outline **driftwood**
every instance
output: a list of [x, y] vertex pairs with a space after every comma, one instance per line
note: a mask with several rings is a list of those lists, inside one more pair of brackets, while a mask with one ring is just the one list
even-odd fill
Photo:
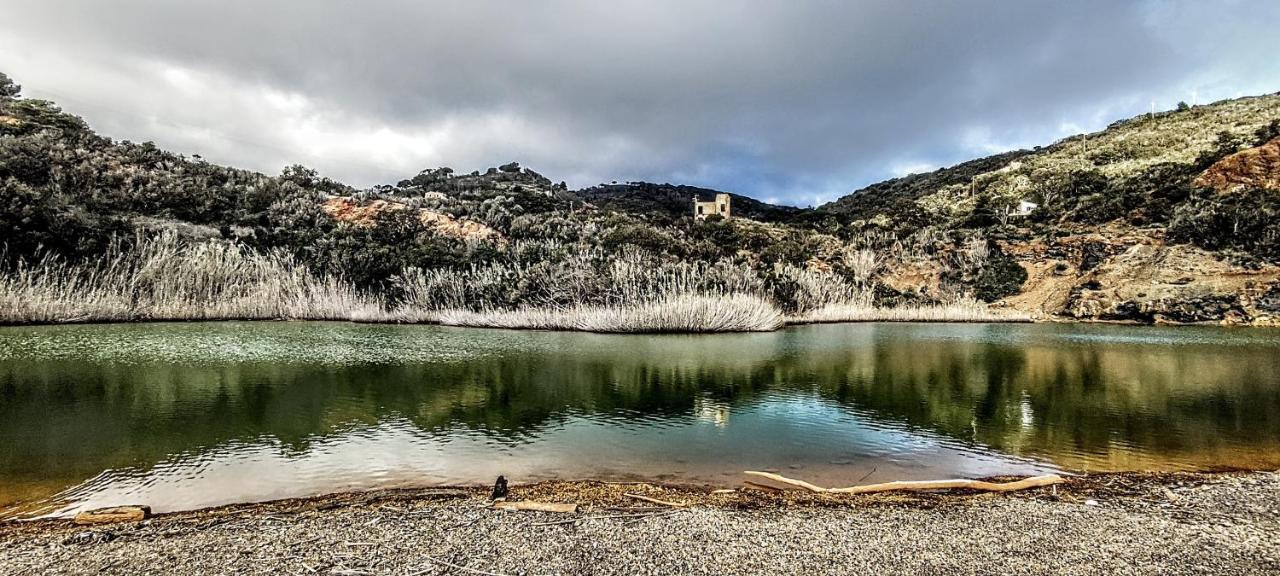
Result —
[[79, 525], [86, 525], [110, 523], [142, 521], [152, 516], [150, 506], [121, 506], [92, 510], [78, 513], [74, 518], [73, 523]]
[[999, 492], [1017, 491], [1031, 488], [1055, 485], [1066, 481], [1062, 478], [1054, 474], [1031, 477], [1013, 482], [999, 483], [964, 479], [929, 481], [899, 481], [842, 488], [825, 488], [800, 480], [793, 479], [767, 472], [745, 471], [745, 474], [764, 478], [780, 483], [818, 493], [858, 494], [895, 491], [912, 491], [954, 489], [966, 489]]
[[575, 513], [577, 510], [577, 504], [535, 502], [536, 501], [529, 501], [507, 502], [493, 502], [494, 509], [532, 511], [562, 513]]
[[770, 492], [780, 492], [784, 490], [782, 489], [771, 485], [754, 482], [749, 480], [742, 483], [747, 487], [758, 490]]
[[629, 493], [624, 493], [625, 496], [631, 498], [670, 507], [679, 508], [688, 507], [687, 503], [674, 502], [662, 500], [637, 494]]

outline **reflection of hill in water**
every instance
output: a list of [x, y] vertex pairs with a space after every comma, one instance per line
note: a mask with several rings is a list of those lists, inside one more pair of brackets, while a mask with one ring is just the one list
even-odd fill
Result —
[[[872, 415], [1019, 454], [1034, 454], [1083, 465], [1082, 452], [1116, 465], [1148, 463], [1163, 453], [1213, 453], [1280, 444], [1280, 347], [1266, 339], [1194, 344], [1153, 343], [1063, 338], [1081, 331], [1120, 334], [1132, 329], [1041, 326], [819, 326], [762, 334], [701, 336], [621, 336], [348, 325], [254, 324], [164, 326], [167, 357], [147, 348], [144, 326], [42, 328], [42, 350], [60, 350], [56, 355], [0, 359], [0, 471], [6, 477], [90, 476], [106, 468], [149, 466], [173, 454], [268, 436], [292, 450], [307, 450], [314, 439], [400, 417], [429, 433], [445, 436], [460, 428], [479, 432], [500, 443], [535, 441], [542, 429], [575, 417], [605, 418], [623, 425], [645, 425], [765, 402], [770, 392], [819, 396]], [[2, 332], [0, 350], [16, 348], [14, 332]], [[327, 339], [319, 343], [308, 329], [318, 327]], [[260, 351], [276, 351], [276, 361]]]

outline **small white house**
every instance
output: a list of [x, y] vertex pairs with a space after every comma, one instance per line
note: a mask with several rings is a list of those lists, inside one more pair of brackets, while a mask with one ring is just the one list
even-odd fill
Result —
[[731, 198], [728, 194], [722, 193], [717, 193], [713, 201], [707, 202], [700, 201], [697, 196], [693, 196], [693, 215], [696, 220], [704, 220], [711, 215], [718, 215], [726, 219], [731, 218]]
[[1021, 200], [1017, 206], [1011, 211], [1010, 215], [1020, 217], [1028, 216], [1038, 208], [1038, 204], [1027, 200]]

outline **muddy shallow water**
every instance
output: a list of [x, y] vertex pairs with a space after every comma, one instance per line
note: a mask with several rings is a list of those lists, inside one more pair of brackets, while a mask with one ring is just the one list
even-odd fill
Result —
[[518, 481], [577, 478], [644, 479], [735, 484], [745, 469], [772, 469], [822, 484], [1065, 471], [1177, 470], [1280, 467], [1280, 331], [1261, 329], [1169, 328], [1075, 325], [846, 324], [795, 327], [765, 334], [632, 336], [328, 323], [192, 323], [0, 328], [0, 517], [55, 513], [125, 503], [142, 503], [164, 511], [366, 488], [491, 482], [499, 473]]

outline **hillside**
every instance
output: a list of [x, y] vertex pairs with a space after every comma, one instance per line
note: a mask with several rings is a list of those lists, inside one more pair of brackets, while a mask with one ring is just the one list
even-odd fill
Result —
[[[127, 269], [146, 275], [150, 265], [123, 266], [136, 254], [167, 258], [165, 266], [192, 266], [174, 253], [212, 258], [206, 247], [232, 251], [206, 267], [270, 256], [256, 277], [286, 272], [313, 289], [338, 290], [338, 302], [360, 297], [374, 316], [415, 306], [414, 317], [436, 317], [445, 310], [473, 313], [650, 304], [683, 295], [740, 296], [798, 319], [823, 320], [876, 317], [884, 310], [984, 301], [1001, 310], [1053, 319], [1273, 324], [1280, 315], [1280, 192], [1276, 191], [1280, 122], [1280, 95], [1246, 98], [1123, 120], [1103, 131], [877, 184], [816, 209], [775, 206], [735, 194], [732, 220], [699, 223], [687, 216], [692, 196], [711, 197], [715, 190], [667, 184], [628, 183], [573, 190], [517, 163], [466, 173], [434, 167], [392, 184], [357, 190], [301, 166], [286, 167], [278, 177], [220, 166], [144, 144], [110, 140], [48, 101], [21, 98], [19, 87], [0, 74], [0, 232], [5, 240], [0, 301], [27, 302], [50, 289], [37, 287], [31, 269], [52, 287], [61, 273], [92, 285], [102, 273]], [[237, 267], [215, 272], [200, 268], [189, 284], [202, 294], [242, 272]], [[126, 277], [117, 298], [124, 318], [150, 278]], [[1023, 200], [1039, 204], [1028, 216], [1014, 215], [1010, 209]], [[230, 299], [248, 302], [268, 298], [244, 288]], [[324, 317], [340, 316], [340, 306], [328, 306]], [[38, 317], [63, 318], [57, 310]]]
[[[876, 184], [817, 209], [843, 219], [842, 235], [887, 234], [895, 238], [982, 233], [1028, 272], [1028, 280], [1003, 303], [1037, 315], [1089, 319], [1153, 322], [1275, 322], [1280, 293], [1276, 264], [1280, 262], [1280, 161], [1280, 94], [1225, 101], [1121, 120], [1101, 132], [1071, 137], [1041, 148], [1012, 152]], [[945, 274], [922, 262], [884, 275], [887, 285], [927, 283]], [[1028, 217], [1010, 213], [1024, 199], [1039, 205]]]

